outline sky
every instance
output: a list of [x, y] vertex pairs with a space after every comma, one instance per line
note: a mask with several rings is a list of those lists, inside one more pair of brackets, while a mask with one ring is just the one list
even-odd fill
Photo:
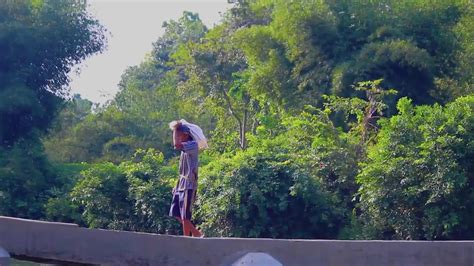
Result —
[[176, 20], [186, 11], [197, 12], [204, 24], [209, 28], [220, 22], [222, 13], [232, 6], [225, 0], [89, 0], [89, 12], [101, 22], [109, 32], [107, 49], [101, 54], [92, 55], [76, 67], [70, 74], [71, 81], [70, 86], [72, 94], [80, 94], [82, 98], [86, 98], [96, 103], [104, 103], [114, 97], [118, 90], [118, 84], [122, 74], [127, 67], [139, 64], [152, 49], [152, 43], [158, 39], [164, 32], [162, 26], [163, 22], [171, 19]]

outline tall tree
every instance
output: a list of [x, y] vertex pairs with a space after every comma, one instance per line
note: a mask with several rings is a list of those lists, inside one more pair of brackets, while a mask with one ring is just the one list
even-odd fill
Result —
[[[471, 34], [468, 26], [473, 17], [472, 6], [468, 1], [458, 0], [443, 1], [434, 3], [422, 0], [412, 1], [325, 1], [315, 0], [293, 1], [269, 1], [263, 0], [252, 2], [250, 5], [255, 14], [269, 18], [269, 23], [245, 28], [241, 34], [244, 38], [243, 44], [249, 44], [250, 49], [245, 49], [252, 73], [250, 80], [260, 79], [266, 81], [260, 85], [270, 98], [276, 90], [266, 84], [281, 84], [276, 92], [288, 90], [282, 80], [291, 82], [287, 96], [295, 95], [299, 104], [321, 104], [321, 94], [330, 93], [345, 96], [359, 94], [350, 86], [357, 82], [384, 78], [383, 87], [399, 89], [398, 97], [409, 96], [417, 103], [427, 103], [447, 100], [437, 94], [440, 84], [459, 79], [455, 69], [463, 65], [465, 69], [469, 69], [464, 62], [469, 58], [469, 45], [472, 41]], [[279, 64], [273, 64], [272, 55], [283, 56], [284, 60], [279, 60]], [[258, 71], [266, 68], [277, 68], [281, 71]], [[452, 88], [454, 94], [463, 94]]]
[[0, 37], [0, 96], [0, 141], [2, 146], [6, 147], [10, 146], [18, 139], [28, 135], [34, 131], [46, 129], [55, 115], [62, 102], [61, 96], [67, 95], [68, 74], [72, 67], [89, 55], [101, 51], [105, 43], [104, 28], [86, 12], [86, 1], [39, 1], [22, 0], [18, 1], [1, 1], [0, 6], [0, 26], [2, 30]]
[[68, 92], [67, 86], [69, 82], [68, 73], [74, 65], [90, 55], [102, 51], [105, 44], [105, 29], [87, 13], [85, 1], [21, 0], [17, 1], [1, 1], [0, 6], [0, 74], [0, 214], [37, 218], [43, 214], [42, 205], [47, 198], [52, 187], [58, 185], [55, 176], [47, 162], [39, 137], [50, 125]]
[[[173, 63], [172, 55], [187, 43], [192, 41], [197, 43], [207, 30], [197, 14], [189, 12], [184, 12], [182, 17], [175, 21], [171, 20], [162, 24], [166, 31], [153, 45], [153, 49], [150, 55], [146, 56], [143, 62], [136, 66], [129, 67], [123, 74], [119, 86], [120, 90], [113, 100], [107, 105], [96, 110], [78, 123], [71, 126], [68, 131], [68, 136], [58, 139], [59, 135], [53, 134], [52, 139], [62, 147], [59, 162], [89, 162], [108, 161], [119, 163], [131, 157], [137, 148], [154, 148], [160, 150], [168, 158], [174, 155], [169, 130], [167, 124], [171, 121], [178, 118], [185, 118], [191, 121], [199, 122], [205, 129], [209, 129], [209, 116], [200, 112], [183, 97], [178, 87], [180, 80], [184, 79], [180, 70]], [[54, 146], [49, 146], [48, 153], [54, 152]]]
[[[213, 114], [217, 119], [216, 132], [221, 135], [225, 132], [231, 134], [238, 131], [238, 145], [242, 150], [247, 147], [246, 134], [250, 131], [254, 131], [256, 126], [255, 115], [258, 108], [258, 103], [251, 93], [248, 81], [247, 62], [241, 48], [233, 37], [236, 30], [259, 22], [248, 15], [248, 5], [243, 4], [236, 9], [233, 9], [223, 24], [214, 28], [199, 42], [190, 43], [177, 51], [173, 56], [176, 66], [183, 71], [186, 78], [180, 87], [188, 98], [191, 98], [196, 106], [211, 109]], [[233, 147], [237, 145], [229, 145]]]

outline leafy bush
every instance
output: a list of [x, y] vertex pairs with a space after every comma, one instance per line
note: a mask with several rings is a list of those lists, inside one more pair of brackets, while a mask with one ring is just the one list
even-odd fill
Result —
[[354, 179], [356, 167], [349, 166], [353, 159], [345, 162], [343, 160], [355, 155], [341, 149], [343, 145], [352, 146], [342, 137], [342, 133], [333, 127], [329, 120], [320, 120], [320, 116], [304, 113], [300, 116], [286, 118], [282, 124], [284, 128], [279, 135], [263, 137], [265, 130], [261, 128], [261, 136], [250, 137], [251, 148], [217, 158], [204, 167], [201, 172], [198, 217], [208, 235], [246, 237], [301, 238], [334, 238], [345, 224], [351, 208], [352, 195], [351, 191], [355, 192]]
[[374, 237], [380, 238], [411, 239], [472, 239], [474, 235], [474, 185], [473, 181], [474, 167], [474, 114], [474, 95], [459, 98], [445, 107], [438, 105], [413, 107], [410, 100], [405, 98], [401, 99], [398, 104], [399, 115], [381, 121], [382, 128], [377, 138], [377, 144], [369, 149], [367, 162], [363, 164], [362, 170], [357, 179], [360, 185], [361, 207], [364, 213], [366, 223], [375, 227], [377, 233]]
[[42, 146], [35, 140], [20, 139], [9, 150], [0, 146], [0, 215], [12, 216], [25, 218], [38, 219], [44, 217], [44, 210], [43, 206], [52, 195], [54, 188], [61, 187], [61, 183], [58, 179], [47, 159]]
[[163, 155], [152, 149], [148, 150], [138, 150], [133, 159], [122, 163], [118, 166], [110, 163], [98, 164], [82, 172], [83, 179], [78, 182], [71, 194], [73, 202], [79, 205], [83, 210], [82, 216], [89, 227], [162, 233], [171, 232], [177, 232], [180, 225], [167, 215], [171, 198], [172, 182], [175, 178], [170, 178], [173, 169], [163, 166]]

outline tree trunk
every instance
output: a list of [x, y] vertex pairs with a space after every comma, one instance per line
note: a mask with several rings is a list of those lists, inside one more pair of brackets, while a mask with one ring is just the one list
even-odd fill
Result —
[[246, 127], [248, 116], [248, 112], [246, 108], [244, 111], [241, 127], [240, 130], [240, 145], [242, 150], [245, 150], [247, 146], [246, 135]]

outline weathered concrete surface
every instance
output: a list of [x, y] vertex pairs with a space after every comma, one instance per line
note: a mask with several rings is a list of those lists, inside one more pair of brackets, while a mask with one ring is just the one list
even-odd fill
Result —
[[256, 252], [250, 252], [240, 258], [231, 265], [232, 266], [259, 266], [263, 265], [268, 266], [282, 266], [282, 264], [273, 257], [266, 253]]
[[10, 264], [10, 257], [7, 251], [2, 248], [1, 246], [0, 248], [0, 266], [9, 266]]
[[450, 241], [440, 242], [418, 241], [344, 241], [322, 240], [290, 240], [215, 238], [197, 239], [193, 238], [130, 232], [88, 229], [68, 224], [42, 222], [4, 217], [0, 217], [0, 245], [14, 256], [24, 256], [74, 262], [107, 265], [230, 265], [250, 251], [268, 253], [284, 265], [428, 265], [433, 266], [440, 265], [474, 265], [474, 241]]

